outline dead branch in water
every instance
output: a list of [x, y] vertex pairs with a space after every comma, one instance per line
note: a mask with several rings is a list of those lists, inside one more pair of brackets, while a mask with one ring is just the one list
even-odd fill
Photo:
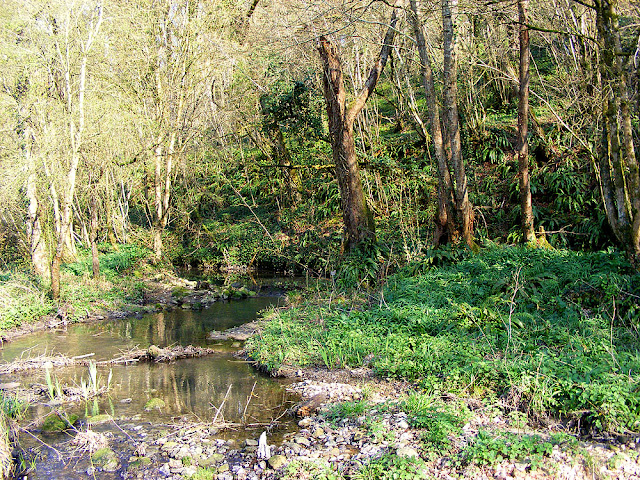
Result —
[[[174, 346], [163, 348], [153, 345], [146, 349], [134, 348], [125, 352], [113, 359], [93, 362], [98, 366], [125, 364], [141, 362], [152, 362], [157, 363], [168, 362], [180, 359], [198, 357], [214, 354], [217, 350], [192, 346]], [[50, 355], [44, 354], [36, 357], [22, 358], [0, 365], [0, 376], [34, 369], [49, 368], [59, 368], [75, 366], [88, 366], [91, 360], [87, 359], [94, 354], [69, 357], [62, 355]]]

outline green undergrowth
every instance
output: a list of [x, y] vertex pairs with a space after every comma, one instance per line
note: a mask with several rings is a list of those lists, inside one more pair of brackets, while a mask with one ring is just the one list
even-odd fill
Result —
[[54, 309], [54, 304], [47, 296], [39, 281], [32, 276], [23, 272], [14, 270], [0, 271], [0, 331], [19, 325], [24, 322], [28, 323], [36, 320], [42, 316], [51, 313]]
[[89, 250], [79, 249], [76, 261], [63, 264], [61, 271], [61, 297], [58, 304], [50, 299], [48, 279], [41, 279], [27, 272], [17, 269], [0, 271], [0, 332], [25, 324], [32, 323], [45, 316], [55, 313], [62, 307], [68, 320], [73, 320], [91, 313], [102, 313], [125, 308], [131, 309], [142, 304], [145, 288], [144, 277], [159, 271], [157, 267], [148, 262], [151, 254], [150, 250], [134, 246], [122, 245], [115, 247], [105, 245], [101, 247], [100, 260], [100, 275], [98, 279], [92, 279], [91, 256]]
[[485, 398], [502, 397], [506, 404], [533, 417], [550, 414], [572, 420], [583, 429], [603, 431], [640, 431], [640, 413], [638, 336], [640, 277], [617, 252], [580, 253], [563, 250], [531, 249], [525, 247], [491, 248], [455, 262], [442, 261], [439, 266], [412, 265], [388, 278], [384, 290], [377, 300], [364, 305], [337, 299], [333, 292], [327, 292], [326, 302], [316, 298], [295, 307], [278, 312], [265, 321], [263, 334], [248, 342], [247, 348], [252, 357], [274, 372], [283, 365], [341, 367], [358, 367], [366, 361], [380, 375], [417, 380], [426, 392], [448, 391], [458, 395]]

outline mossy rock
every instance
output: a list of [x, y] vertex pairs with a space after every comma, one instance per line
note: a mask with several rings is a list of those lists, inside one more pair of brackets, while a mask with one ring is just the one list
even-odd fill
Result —
[[215, 453], [202, 460], [200, 460], [199, 465], [203, 467], [208, 467], [215, 464], [220, 463], [225, 459], [224, 455], [219, 453]]
[[146, 466], [151, 464], [151, 458], [147, 457], [131, 457], [129, 460], [128, 468], [131, 469], [136, 469], [141, 467]]
[[269, 458], [268, 462], [269, 466], [275, 470], [276, 470], [287, 464], [287, 459], [285, 456], [281, 455], [274, 455]]
[[106, 423], [109, 422], [114, 418], [111, 415], [107, 414], [98, 414], [100, 415], [96, 415], [87, 417], [88, 424], [95, 425]]
[[144, 409], [146, 411], [150, 411], [156, 409], [160, 410], [161, 409], [165, 407], [165, 401], [161, 399], [157, 398], [152, 398], [145, 404]]
[[105, 447], [98, 450], [92, 454], [91, 459], [94, 465], [102, 469], [103, 471], [112, 472], [118, 469], [119, 465], [119, 461], [114, 451], [107, 447]]
[[187, 296], [191, 293], [191, 290], [185, 287], [181, 286], [172, 289], [172, 296], [176, 298], [183, 298]]
[[78, 415], [70, 415], [64, 418], [55, 413], [51, 413], [44, 419], [42, 427], [42, 432], [46, 433], [50, 433], [61, 432], [67, 429], [72, 427], [72, 425], [76, 423], [78, 419]]

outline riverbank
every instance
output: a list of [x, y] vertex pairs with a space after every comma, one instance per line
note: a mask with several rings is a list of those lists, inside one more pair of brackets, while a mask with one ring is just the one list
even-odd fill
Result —
[[[639, 451], [637, 442], [620, 443], [583, 441], [561, 430], [534, 430], [521, 418], [503, 415], [497, 408], [487, 405], [469, 404], [466, 400], [450, 396], [426, 395], [407, 382], [371, 378], [363, 380], [360, 372], [342, 370], [334, 372], [313, 369], [297, 371], [298, 380], [287, 388], [303, 396], [296, 409], [299, 430], [273, 441], [268, 429], [250, 431], [245, 440], [225, 440], [220, 431], [209, 423], [178, 426], [158, 437], [146, 439], [139, 448], [145, 456], [130, 459], [132, 466], [124, 478], [179, 478], [231, 480], [284, 479], [437, 479], [465, 478], [476, 479], [545, 479], [640, 478]], [[260, 431], [265, 431], [270, 457], [260, 457]], [[333, 376], [345, 382], [328, 382]]]
[[45, 330], [62, 328], [73, 323], [88, 323], [148, 313], [168, 308], [199, 309], [221, 300], [246, 298], [257, 294], [240, 283], [229, 285], [214, 285], [207, 282], [186, 279], [179, 276], [165, 265], [152, 263], [148, 250], [140, 253], [139, 248], [122, 245], [117, 251], [101, 256], [102, 267], [100, 278], [94, 279], [90, 276], [87, 252], [81, 254], [78, 261], [71, 264], [65, 264], [63, 269], [61, 299], [56, 303], [47, 297], [47, 284], [32, 276], [19, 271], [1, 272], [0, 295], [0, 343], [10, 341], [27, 334]]

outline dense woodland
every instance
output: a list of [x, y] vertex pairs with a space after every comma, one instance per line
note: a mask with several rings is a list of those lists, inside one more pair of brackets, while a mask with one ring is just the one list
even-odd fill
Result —
[[[287, 295], [287, 308], [265, 314], [258, 334], [246, 342], [246, 354], [271, 373], [306, 367], [367, 367], [380, 377], [412, 381], [418, 393], [384, 408], [407, 413], [412, 428], [428, 428], [424, 459], [451, 454], [463, 467], [491, 462], [482, 456], [513, 437], [477, 437], [461, 449], [447, 439], [460, 434], [473, 405], [523, 417], [534, 426], [549, 426], [551, 418], [573, 435], [636, 434], [640, 431], [639, 356], [640, 177], [637, 157], [640, 138], [640, 3], [620, 0], [313, 0], [301, 2], [289, 0], [113, 0], [4, 0], [0, 10], [0, 334], [43, 317], [76, 321], [97, 311], [151, 312], [150, 283], [179, 268], [232, 273], [269, 270], [321, 278], [314, 289]], [[350, 422], [371, 406], [364, 402], [334, 407], [335, 416]], [[395, 456], [372, 462], [381, 471], [396, 472]], [[541, 459], [552, 450], [527, 439]], [[349, 473], [325, 478], [383, 478]]]
[[5, 263], [28, 262], [36, 274], [51, 280], [54, 296], [58, 296], [60, 263], [75, 259], [79, 248], [98, 250], [100, 244], [131, 243], [152, 248], [156, 256], [177, 263], [210, 267], [273, 267], [325, 273], [349, 250], [368, 257], [382, 253], [396, 264], [418, 259], [428, 247], [463, 241], [473, 249], [485, 239], [509, 244], [543, 238], [556, 247], [596, 249], [617, 246], [637, 260], [640, 250], [640, 187], [636, 155], [638, 100], [638, 11], [633, 2], [534, 1], [460, 2], [436, 2], [212, 2], [5, 2], [2, 7], [2, 257]]

